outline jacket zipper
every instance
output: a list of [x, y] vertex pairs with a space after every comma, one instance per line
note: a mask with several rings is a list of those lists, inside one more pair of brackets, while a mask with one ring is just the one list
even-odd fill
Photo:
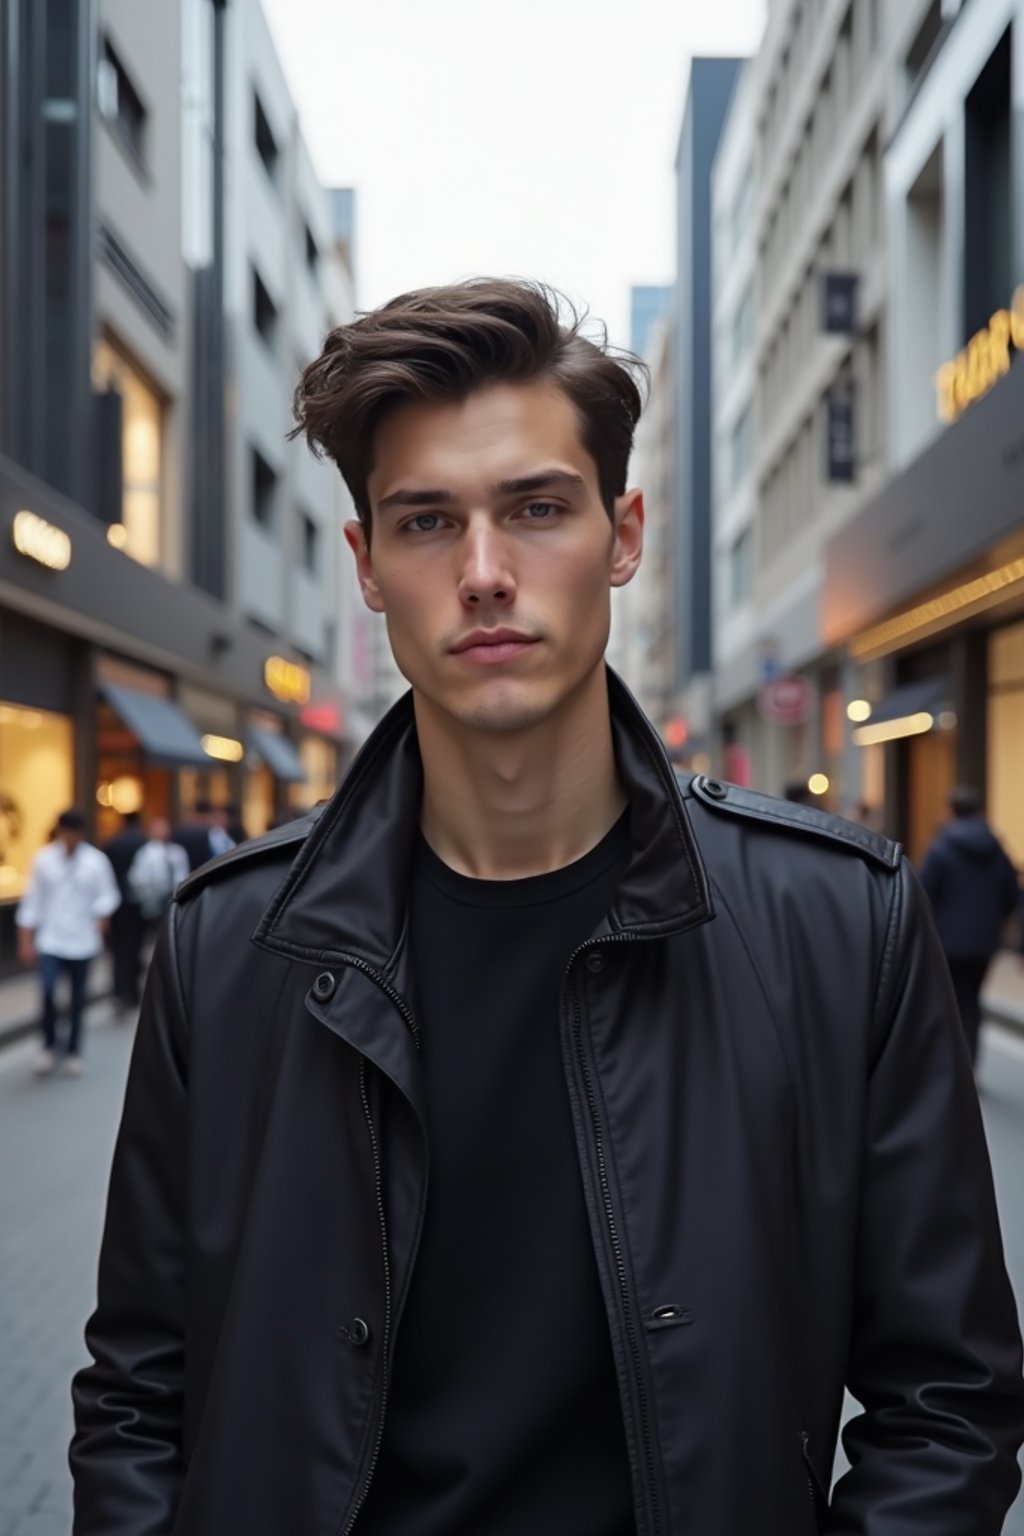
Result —
[[818, 1478], [817, 1472], [810, 1455], [809, 1436], [805, 1430], [801, 1432], [801, 1446], [805, 1467], [805, 1472], [816, 1532], [819, 1528], [819, 1509], [822, 1502], [827, 1506], [827, 1498]]
[[[366, 1058], [360, 1056], [360, 1095], [369, 1133], [374, 1173], [374, 1183], [384, 1271], [385, 1306], [382, 1345], [382, 1376], [377, 1401], [373, 1444], [368, 1461], [364, 1461], [364, 1467], [355, 1496], [340, 1532], [340, 1536], [349, 1536], [366, 1500], [379, 1459], [384, 1433], [385, 1411], [389, 1385], [389, 1358], [392, 1323], [392, 1295], [390, 1263], [380, 1150], [370, 1106], [366, 1080]], [[368, 975], [396, 1007], [409, 1029], [417, 1048], [419, 1044], [418, 1025], [405, 1000], [388, 984], [380, 973], [364, 962], [354, 957], [345, 959], [344, 963]]]
[[[583, 1037], [583, 1022], [578, 989], [572, 986], [572, 1034], [574, 1050], [588, 1108], [606, 1229], [618, 1284], [620, 1310], [633, 1370], [637, 1410], [633, 1428], [637, 1429], [646, 1472], [651, 1534], [655, 1536], [663, 1529], [657, 1493], [657, 1471], [650, 1411], [639, 1336], [630, 1292], [623, 1248], [619, 1237], [606, 1160], [603, 1128], [591, 1069]], [[610, 935], [599, 942], [603, 945], [614, 942], [630, 942], [628, 935]], [[590, 946], [584, 945], [577, 949], [570, 958], [566, 972], [568, 978], [575, 960]], [[633, 1403], [623, 1406], [629, 1418], [634, 1418]]]

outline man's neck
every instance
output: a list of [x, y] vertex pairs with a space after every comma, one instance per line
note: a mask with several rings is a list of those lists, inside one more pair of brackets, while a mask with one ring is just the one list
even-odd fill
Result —
[[627, 803], [616, 772], [605, 671], [601, 666], [553, 717], [518, 733], [484, 733], [453, 722], [416, 697], [417, 726], [424, 771], [422, 830], [433, 850], [454, 870], [479, 879], [520, 879], [561, 868], [586, 854], [610, 830]]

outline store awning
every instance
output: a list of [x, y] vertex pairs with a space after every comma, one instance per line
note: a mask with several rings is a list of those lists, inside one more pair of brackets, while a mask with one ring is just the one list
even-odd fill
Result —
[[950, 706], [953, 695], [951, 680], [946, 677], [938, 677], [900, 687], [888, 694], [872, 710], [869, 720], [872, 725], [912, 717], [925, 713], [934, 714]]
[[211, 757], [204, 751], [199, 734], [177, 704], [168, 698], [150, 694], [119, 684], [100, 681], [100, 690], [123, 723], [136, 737], [146, 757], [156, 765], [174, 768], [182, 767], [211, 768]]
[[291, 742], [287, 737], [257, 726], [250, 726], [248, 733], [248, 743], [251, 750], [260, 756], [275, 778], [286, 783], [306, 783], [307, 775], [300, 758]]

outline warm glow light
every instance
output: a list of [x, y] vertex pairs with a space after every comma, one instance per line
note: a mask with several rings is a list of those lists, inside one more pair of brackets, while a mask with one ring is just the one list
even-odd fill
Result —
[[123, 523], [113, 523], [109, 525], [107, 532], [107, 539], [110, 545], [118, 549], [123, 549], [126, 545], [128, 541], [128, 535], [126, 527]]
[[816, 796], [823, 796], [828, 793], [830, 786], [830, 781], [827, 775], [821, 772], [812, 774], [808, 780], [808, 788], [811, 793]]
[[309, 702], [311, 687], [310, 673], [307, 669], [280, 656], [271, 656], [266, 660], [264, 668], [264, 680], [269, 691], [281, 701], [303, 705]]
[[51, 570], [62, 571], [69, 566], [71, 558], [71, 540], [67, 533], [28, 510], [21, 510], [15, 515], [12, 531], [14, 547], [20, 553]]
[[110, 808], [112, 803], [111, 796], [111, 786], [109, 782], [105, 781], [101, 781], [97, 786], [96, 793], [96, 799], [98, 804], [105, 808]]
[[16, 706], [0, 705], [0, 724], [13, 725], [30, 729], [38, 729], [43, 723], [41, 714], [35, 711]]
[[120, 814], [124, 815], [142, 809], [143, 799], [142, 785], [139, 780], [133, 777], [125, 775], [114, 779], [108, 786], [110, 807]]
[[856, 723], [861, 723], [868, 720], [872, 712], [872, 706], [869, 701], [862, 699], [855, 699], [848, 704], [846, 712], [849, 720]]
[[19, 879], [19, 872], [13, 865], [7, 864], [0, 864], [0, 889], [6, 888], [15, 885]]
[[859, 746], [868, 746], [919, 734], [923, 734], [931, 730], [935, 723], [934, 717], [929, 712], [920, 712], [912, 715], [870, 725], [861, 726], [852, 733], [852, 740]]
[[235, 739], [213, 734], [204, 734], [201, 739], [201, 743], [205, 752], [211, 757], [220, 760], [230, 762], [238, 762], [242, 760], [245, 751], [243, 743]]
[[937, 720], [938, 727], [943, 730], [950, 730], [955, 728], [957, 724], [957, 716], [955, 712], [951, 710], [945, 710], [940, 713]]
[[1012, 595], [1008, 589], [1024, 583], [1024, 558], [1018, 558], [869, 629], [853, 639], [848, 646], [852, 655], [859, 658], [872, 654], [881, 655], [917, 631], [941, 629], [956, 621], [966, 609], [976, 604], [987, 607]]

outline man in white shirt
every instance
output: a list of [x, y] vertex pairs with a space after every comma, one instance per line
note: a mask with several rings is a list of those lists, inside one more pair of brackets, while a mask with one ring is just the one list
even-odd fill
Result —
[[42, 1075], [52, 1071], [56, 1062], [56, 985], [63, 970], [70, 979], [70, 1027], [64, 1071], [73, 1076], [81, 1076], [81, 1043], [86, 984], [90, 962], [100, 951], [110, 916], [122, 900], [109, 858], [84, 840], [85, 820], [79, 811], [67, 810], [58, 817], [56, 838], [35, 856], [27, 889], [16, 915], [19, 937], [19, 957], [25, 966], [38, 964], [42, 983], [44, 1044], [35, 1069]]
[[149, 838], [136, 852], [127, 874], [127, 882], [134, 901], [138, 903], [144, 922], [151, 923], [161, 918], [177, 888], [187, 877], [190, 871], [189, 857], [185, 848], [171, 839], [171, 827], [167, 817], [154, 817], [149, 826]]

